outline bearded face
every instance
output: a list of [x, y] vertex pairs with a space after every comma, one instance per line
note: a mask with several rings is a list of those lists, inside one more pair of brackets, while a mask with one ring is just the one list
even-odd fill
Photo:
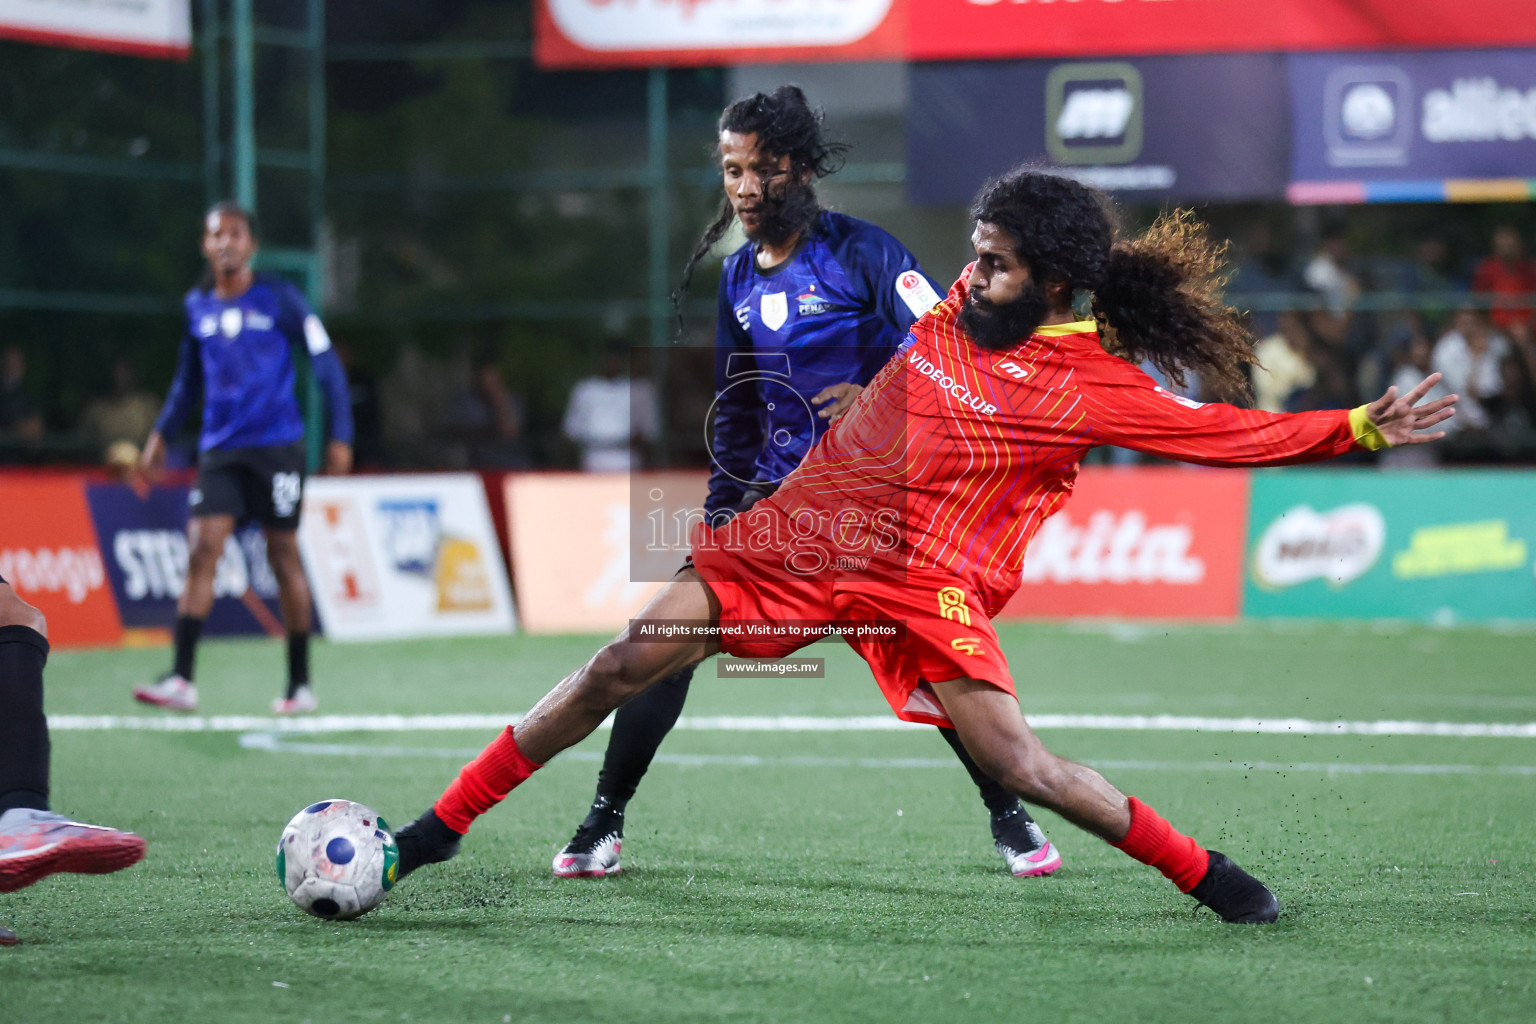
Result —
[[1044, 287], [1038, 282], [1032, 281], [1023, 288], [1019, 297], [1005, 304], [998, 304], [979, 298], [974, 292], [968, 295], [959, 315], [960, 324], [966, 332], [980, 347], [990, 350], [1004, 350], [1014, 347], [1030, 337], [1049, 315], [1050, 307]]
[[787, 243], [811, 224], [820, 208], [814, 189], [809, 182], [789, 182], [780, 188], [768, 188], [759, 203], [755, 225], [745, 233], [753, 241], [776, 248]]

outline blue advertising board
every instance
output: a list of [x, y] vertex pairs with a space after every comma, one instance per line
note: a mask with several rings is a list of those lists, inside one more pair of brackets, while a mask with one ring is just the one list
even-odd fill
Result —
[[[86, 496], [107, 571], [124, 627], [131, 629], [168, 629], [175, 621], [177, 600], [183, 589], [188, 561], [187, 529], [189, 497], [188, 487], [163, 487], [141, 492], [122, 484], [93, 484], [86, 486]], [[230, 537], [215, 576], [215, 600], [205, 626], [205, 634], [220, 635], [282, 632], [276, 581], [267, 562], [265, 538], [259, 528], [247, 526]]]
[[1531, 179], [1536, 179], [1536, 49], [1298, 54], [1285, 57], [1292, 103], [1292, 181], [1287, 194], [1296, 202], [1378, 201], [1428, 201], [1532, 198]]
[[1127, 198], [1235, 200], [1277, 198], [1285, 193], [1289, 154], [1289, 116], [1283, 55], [1242, 54], [1133, 58], [1111, 61], [1001, 61], [914, 64], [909, 68], [911, 92], [907, 121], [908, 196], [917, 204], [967, 204], [986, 180], [1026, 162], [1054, 169]]

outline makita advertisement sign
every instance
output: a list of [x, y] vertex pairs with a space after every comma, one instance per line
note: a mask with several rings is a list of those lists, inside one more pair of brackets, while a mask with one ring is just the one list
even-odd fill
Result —
[[1084, 469], [1069, 501], [1040, 527], [1025, 556], [1022, 587], [1000, 617], [1063, 617], [1078, 616], [1180, 619], [1235, 619], [1239, 613], [1241, 568], [1249, 481], [1247, 474], [1184, 469], [1149, 468], [1133, 470]]
[[1287, 181], [1289, 116], [1283, 56], [1262, 54], [1082, 61], [1032, 61], [917, 64], [910, 67], [911, 98], [907, 124], [908, 188], [913, 202], [941, 205], [965, 204], [987, 179], [1024, 163], [1057, 168], [1064, 174], [1133, 199], [1252, 199], [1280, 197]]
[[1536, 50], [1480, 50], [1403, 53], [1296, 55], [1287, 58], [1293, 111], [1293, 178], [1297, 181], [1359, 180], [1412, 182], [1427, 179], [1500, 179], [1536, 177]]

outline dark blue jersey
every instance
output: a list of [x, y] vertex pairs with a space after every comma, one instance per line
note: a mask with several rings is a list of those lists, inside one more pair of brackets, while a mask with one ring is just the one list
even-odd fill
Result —
[[790, 258], [769, 270], [758, 268], [752, 244], [745, 245], [726, 259], [721, 277], [716, 335], [717, 377], [711, 450], [713, 460], [707, 508], [710, 513], [736, 505], [751, 482], [777, 483], [797, 465], [827, 426], [810, 400], [827, 386], [842, 382], [864, 385], [886, 363], [914, 321], [942, 299], [942, 292], [924, 275], [915, 257], [889, 233], [869, 222], [823, 210]]
[[179, 430], [201, 397], [204, 417], [198, 446], [201, 451], [288, 445], [304, 439], [305, 424], [295, 390], [297, 370], [294, 359], [308, 359], [324, 397], [332, 439], [351, 442], [353, 427], [345, 373], [320, 322], [293, 284], [279, 278], [259, 274], [248, 292], [229, 300], [219, 299], [211, 289], [194, 289], [185, 296], [188, 330], [183, 339], [175, 376], [155, 429], [167, 437]]

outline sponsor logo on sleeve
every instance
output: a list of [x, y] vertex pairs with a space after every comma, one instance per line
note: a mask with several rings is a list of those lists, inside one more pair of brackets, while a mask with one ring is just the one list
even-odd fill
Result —
[[1277, 589], [1293, 586], [1315, 579], [1325, 580], [1335, 587], [1341, 587], [1363, 576], [1377, 563], [1383, 548], [1386, 530], [1384, 517], [1376, 505], [1361, 502], [1344, 505], [1322, 514], [1306, 505], [1296, 506], [1283, 513], [1268, 526], [1258, 540], [1253, 556], [1253, 575], [1259, 586]]
[[303, 328], [307, 346], [311, 355], [318, 355], [331, 349], [331, 341], [320, 319], [315, 314], [310, 314], [304, 319]]
[[941, 298], [927, 280], [921, 273], [909, 270], [898, 276], [896, 283], [896, 290], [899, 297], [915, 317], [921, 317], [941, 302]]

